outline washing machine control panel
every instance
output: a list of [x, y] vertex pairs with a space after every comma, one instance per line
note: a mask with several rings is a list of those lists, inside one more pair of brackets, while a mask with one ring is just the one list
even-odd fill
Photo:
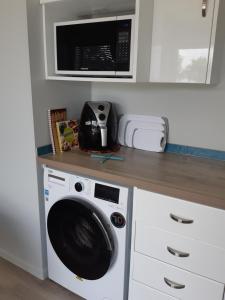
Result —
[[[112, 184], [93, 180], [88, 178], [82, 177], [75, 175], [70, 175], [70, 185], [69, 190], [71, 195], [77, 196], [84, 197], [88, 199], [88, 201], [93, 202], [98, 206], [102, 207], [106, 207], [113, 212], [119, 212], [126, 215], [128, 193], [128, 189], [124, 187], [118, 186]], [[116, 215], [112, 217], [114, 226], [123, 228], [125, 222], [121, 216]]]

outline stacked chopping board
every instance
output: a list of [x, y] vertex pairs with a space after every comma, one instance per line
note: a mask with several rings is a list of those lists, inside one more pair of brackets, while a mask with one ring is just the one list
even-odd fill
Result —
[[121, 145], [143, 150], [149, 151], [160, 152], [164, 152], [165, 148], [168, 138], [169, 130], [168, 119], [164, 117], [149, 116], [141, 115], [126, 114], [121, 116], [119, 123], [118, 140]]

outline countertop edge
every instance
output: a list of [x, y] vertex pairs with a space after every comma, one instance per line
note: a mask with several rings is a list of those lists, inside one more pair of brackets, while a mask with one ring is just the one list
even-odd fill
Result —
[[57, 169], [62, 171], [79, 173], [81, 175], [98, 178], [97, 179], [111, 182], [132, 188], [130, 187], [135, 187], [152, 192], [153, 192], [184, 200], [190, 202], [211, 207], [218, 209], [225, 210], [225, 203], [224, 199], [217, 197], [213, 197], [213, 198], [209, 195], [196, 192], [191, 192], [184, 189], [179, 188], [170, 186], [164, 184], [151, 181], [148, 180], [148, 182], [143, 179], [139, 179], [126, 176], [125, 177], [118, 174], [109, 173], [73, 164], [70, 164], [60, 161], [49, 160], [47, 157], [39, 156], [37, 159], [38, 163], [48, 166], [48, 167]]

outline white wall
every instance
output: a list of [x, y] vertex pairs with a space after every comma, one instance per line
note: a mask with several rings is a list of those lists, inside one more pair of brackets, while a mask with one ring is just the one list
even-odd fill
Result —
[[78, 118], [84, 102], [90, 100], [91, 85], [88, 83], [52, 81], [46, 81], [44, 77], [44, 62], [42, 18], [42, 12], [40, 2], [40, 0], [27, 0], [28, 22], [29, 44], [30, 54], [32, 89], [34, 115], [36, 142], [37, 147], [45, 145], [50, 143], [50, 139], [47, 120], [47, 110], [50, 108], [57, 108], [66, 107], [68, 111], [68, 118]]
[[[141, 114], [164, 115], [168, 117], [170, 125], [170, 133], [169, 142], [178, 144], [213, 149], [225, 151], [225, 137], [224, 139], [225, 128], [225, 49], [224, 51], [223, 60], [217, 70], [220, 74], [220, 83], [216, 86], [211, 87], [196, 85], [162, 84], [116, 84], [94, 83], [92, 86], [92, 100], [110, 100], [117, 103], [118, 113], [134, 113]], [[223, 36], [225, 40], [224, 30], [223, 30]], [[224, 40], [220, 42], [224, 44]]]
[[43, 276], [42, 250], [40, 228], [38, 192], [34, 135], [32, 104], [28, 46], [26, 7], [26, 0], [17, 1], [1, 0], [0, 5], [0, 97], [1, 110], [0, 125], [1, 130], [0, 165], [0, 255], [19, 265], [39, 277]]

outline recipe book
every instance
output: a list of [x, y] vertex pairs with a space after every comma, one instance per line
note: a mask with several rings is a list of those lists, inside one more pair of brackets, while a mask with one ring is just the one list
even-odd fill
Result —
[[79, 125], [77, 120], [68, 120], [66, 121], [56, 122], [56, 125], [58, 138], [60, 150], [61, 152], [74, 150], [74, 149], [78, 147], [78, 127]]
[[57, 133], [56, 122], [63, 121], [67, 119], [67, 113], [66, 108], [62, 108], [58, 109], [48, 109], [48, 120], [50, 135], [53, 153], [53, 154], [60, 153], [60, 148]]

